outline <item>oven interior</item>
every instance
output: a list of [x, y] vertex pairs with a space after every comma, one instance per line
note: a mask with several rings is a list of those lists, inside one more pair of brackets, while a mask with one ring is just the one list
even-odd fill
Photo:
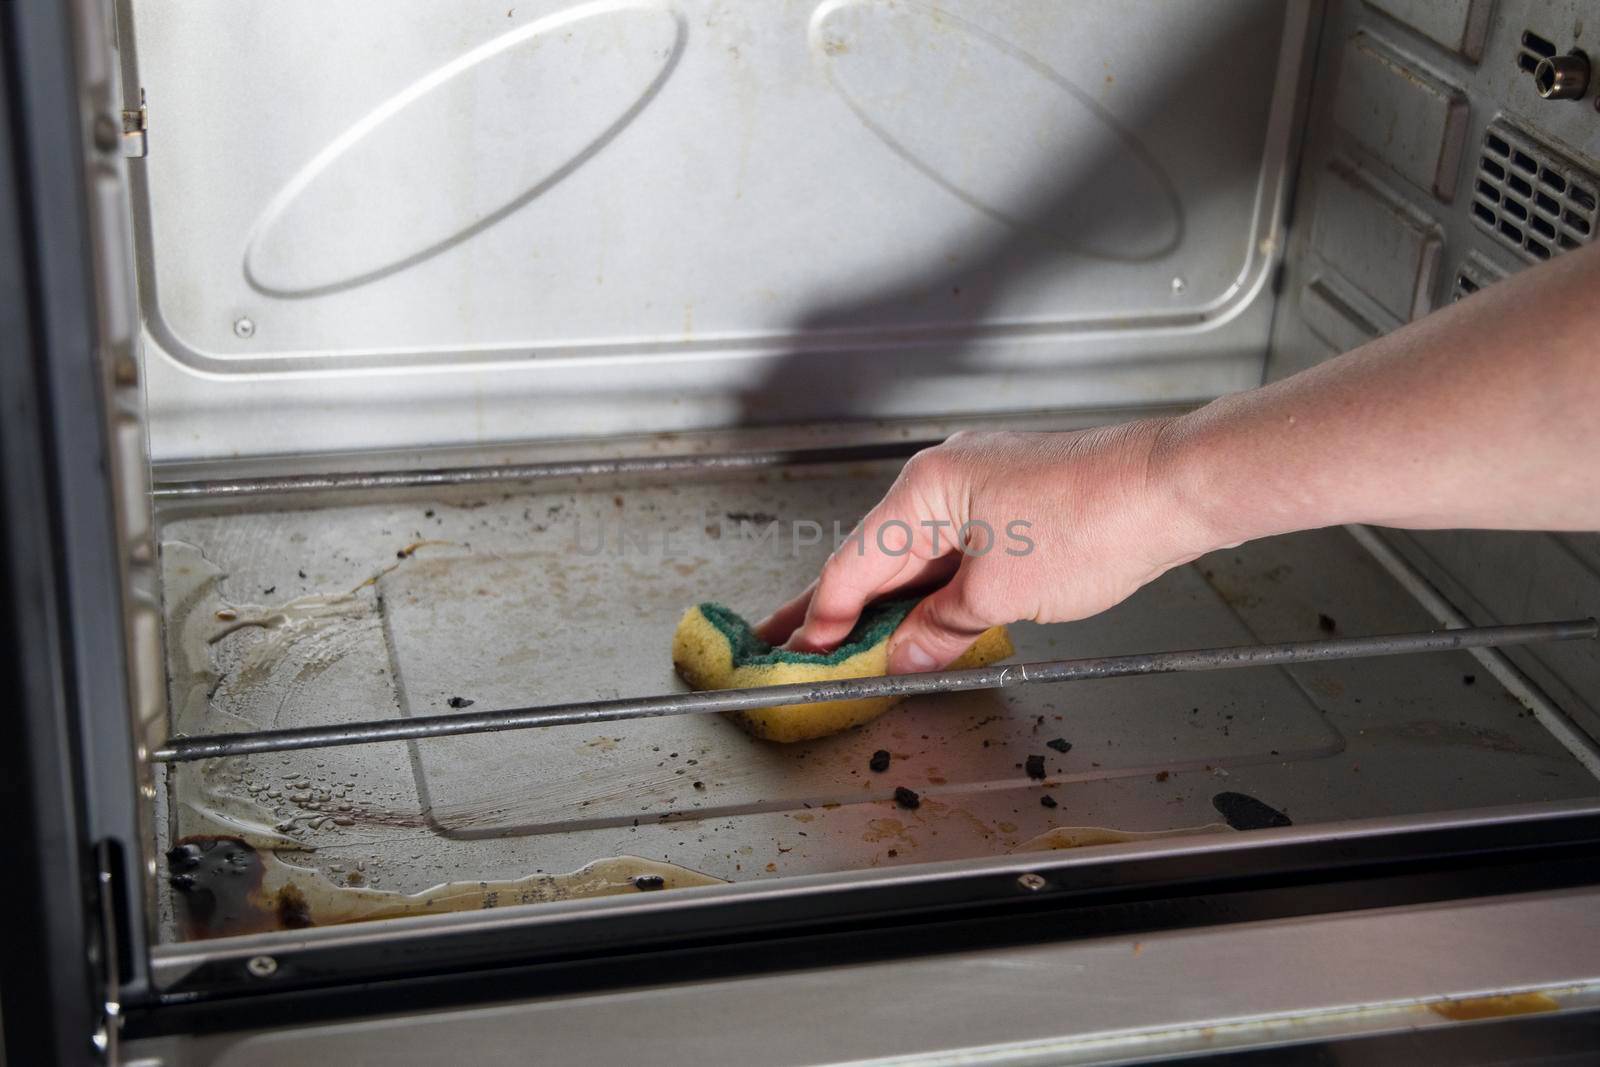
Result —
[[[122, 498], [133, 731], [146, 756], [174, 738], [674, 693], [670, 635], [685, 607], [713, 598], [755, 618], [806, 584], [831, 546], [831, 530], [860, 518], [914, 448], [968, 426], [1067, 428], [1181, 408], [1309, 366], [1591, 238], [1600, 183], [1600, 113], [1591, 101], [1541, 99], [1532, 70], [1548, 55], [1600, 50], [1600, 24], [1579, 0], [993, 4], [962, 0], [750, 5], [701, 0], [287, 2], [244, 9], [164, 0], [123, 0], [82, 20], [88, 88], [117, 99], [124, 155], [96, 203], [107, 297], [132, 320], [112, 412]], [[1053, 851], [1167, 840], [1214, 848], [1263, 827], [1294, 825], [1308, 840], [1356, 821], [1590, 805], [1600, 793], [1600, 656], [1593, 641], [923, 696], [848, 734], [787, 747], [754, 740], [717, 714], [655, 718], [139, 765], [139, 835], [127, 858], [155, 968], [131, 983], [179, 981], [203, 946], [494, 908], [576, 915], [660, 888], [687, 899], [719, 884], [808, 892], [870, 872], [946, 878]], [[1600, 541], [1587, 536], [1328, 529], [1252, 543], [1180, 567], [1101, 618], [1013, 629], [1019, 662], [1579, 617], [1600, 605]]]

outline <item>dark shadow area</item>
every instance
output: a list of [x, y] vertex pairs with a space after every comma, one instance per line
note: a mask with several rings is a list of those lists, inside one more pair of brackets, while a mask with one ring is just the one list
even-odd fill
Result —
[[[1139, 131], [1195, 93], [1222, 92], [1245, 83], [1218, 74], [1247, 50], [1266, 49], [1277, 57], [1287, 14], [1280, 4], [1222, 9], [1177, 54], [1163, 46], [1159, 67], [1121, 91], [1115, 119], [1081, 89], [1019, 47], [971, 26], [969, 31], [1051, 81], [1107, 126], [1110, 135], [1096, 140], [1062, 172], [1038, 177], [1023, 202], [998, 206], [980, 203], [917, 160], [844, 94], [860, 121], [904, 161], [907, 183], [931, 180], [974, 210], [1004, 224], [984, 229], [989, 236], [951, 251], [939, 261], [907, 264], [905, 272], [847, 301], [818, 307], [795, 325], [793, 347], [743, 396], [742, 425], [772, 425], [825, 414], [830, 418], [868, 418], [883, 415], [881, 400], [895, 389], [906, 365], [890, 357], [907, 348], [917, 348], [917, 371], [932, 376], [979, 372], [971, 357], [976, 343], [996, 335], [1038, 333], [1042, 327], [989, 321], [1007, 288], [1034, 271], [1072, 261], [1074, 275], [1110, 264], [1149, 263], [1153, 271], [1186, 241], [1185, 216], [1192, 207], [1259, 174], [1260, 152], [1246, 162], [1250, 169], [1222, 168], [1214, 179], [1172, 174], [1139, 141]], [[1115, 251], [1140, 224], [1118, 209], [1117, 180], [1130, 159], [1141, 159], [1170, 193], [1175, 216], [1169, 236], [1144, 234], [1143, 248], [1121, 255]], [[816, 401], [819, 353], [829, 353], [845, 365], [835, 391]], [[1240, 219], [1240, 242], [1249, 237], [1248, 219]]]

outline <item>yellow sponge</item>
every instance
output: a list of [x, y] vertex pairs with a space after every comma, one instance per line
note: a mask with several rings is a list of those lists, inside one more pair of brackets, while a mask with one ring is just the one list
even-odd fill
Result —
[[[887, 673], [887, 640], [917, 601], [913, 599], [887, 602], [868, 607], [844, 643], [830, 653], [803, 653], [774, 648], [758, 638], [743, 618], [717, 603], [704, 603], [688, 609], [678, 625], [673, 642], [673, 662], [678, 675], [695, 690], [718, 690], [865, 677]], [[754, 736], [781, 743], [817, 739], [872, 720], [903, 697], [881, 697], [784, 706], [726, 713]], [[1004, 626], [986, 630], [951, 668], [955, 669], [981, 667], [1012, 655], [1015, 651]]]

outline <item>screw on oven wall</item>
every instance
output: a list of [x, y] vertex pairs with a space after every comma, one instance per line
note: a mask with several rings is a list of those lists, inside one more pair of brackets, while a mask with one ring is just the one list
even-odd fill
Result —
[[1047, 884], [1046, 879], [1037, 873], [1029, 872], [1021, 875], [1017, 880], [1020, 887], [1029, 891], [1037, 891], [1045, 888]]
[[240, 317], [233, 325], [233, 330], [238, 337], [246, 339], [252, 337], [255, 331], [255, 324], [249, 317]]
[[268, 978], [276, 972], [278, 965], [274, 957], [266, 955], [259, 955], [250, 958], [247, 962], [246, 967], [249, 973], [258, 978]]
[[1576, 50], [1566, 55], [1547, 57], [1540, 61], [1532, 74], [1536, 90], [1541, 97], [1548, 100], [1559, 99], [1580, 99], [1586, 94], [1590, 77], [1590, 65], [1586, 54]]
[[1186, 288], [1186, 280], [1181, 276], [1176, 276], [1171, 279], [1170, 287], [1172, 295], [1176, 296], [1182, 294]]

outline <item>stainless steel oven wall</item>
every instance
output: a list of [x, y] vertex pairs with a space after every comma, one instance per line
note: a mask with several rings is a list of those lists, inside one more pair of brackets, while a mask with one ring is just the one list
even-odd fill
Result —
[[1022, 2], [833, 0], [785, 5], [686, 0], [357, 0], [236, 5], [124, 0], [124, 35], [147, 111], [147, 152], [132, 167], [154, 458], [162, 462], [672, 431], [754, 424], [1193, 401], [1257, 383], [1263, 372], [1288, 144], [1312, 3], [1271, 0]]
[[[1322, 38], [1268, 375], [1279, 377], [1353, 347], [1522, 269], [1589, 241], [1600, 222], [1600, 97], [1594, 77], [1578, 99], [1544, 99], [1535, 80], [1540, 60], [1579, 51], [1600, 64], [1600, 10], [1586, 0], [1346, 0], [1330, 5]], [[1434, 532], [1391, 536], [1396, 548], [1475, 622], [1600, 612], [1600, 539], [1594, 536]], [[1510, 652], [1511, 657], [1593, 734], [1600, 734], [1600, 651], [1586, 644]], [[1539, 344], [1535, 322], [1526, 343]]]

